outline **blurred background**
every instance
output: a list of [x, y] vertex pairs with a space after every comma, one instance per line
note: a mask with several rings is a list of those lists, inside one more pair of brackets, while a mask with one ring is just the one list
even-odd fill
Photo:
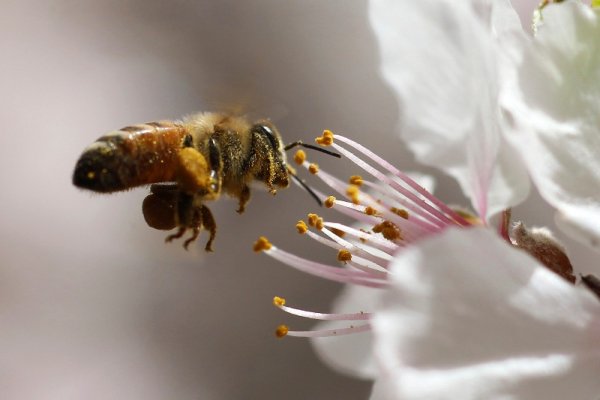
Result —
[[[378, 76], [378, 51], [367, 20], [366, 1], [267, 0], [241, 1], [226, 0], [24, 1], [3, 0], [0, 6], [1, 95], [0, 172], [1, 179], [0, 276], [0, 394], [1, 399], [275, 399], [368, 398], [371, 384], [337, 374], [320, 362], [306, 339], [275, 339], [273, 331], [282, 321], [299, 329], [309, 329], [312, 323], [287, 316], [270, 305], [273, 295], [285, 296], [294, 306], [326, 312], [341, 286], [296, 272], [250, 249], [257, 236], [265, 234], [286, 250], [331, 262], [336, 255], [296, 235], [294, 223], [317, 207], [309, 196], [294, 186], [273, 196], [256, 191], [245, 215], [236, 214], [236, 201], [225, 199], [211, 206], [219, 227], [214, 254], [204, 254], [205, 235], [186, 253], [179, 242], [164, 244], [166, 233], [146, 227], [140, 207], [148, 189], [139, 189], [109, 196], [95, 195], [75, 189], [71, 183], [72, 170], [81, 150], [108, 131], [140, 122], [175, 118], [201, 110], [243, 109], [252, 116], [273, 118], [287, 141], [311, 140], [325, 128], [354, 137], [405, 169], [435, 172], [416, 166], [393, 132], [398, 116], [397, 102]], [[548, 224], [552, 214], [533, 193], [530, 202], [514, 212], [517, 219], [526, 213], [529, 224]], [[453, 181], [440, 176], [438, 195], [450, 203], [465, 203]], [[342, 177], [353, 173], [351, 166], [314, 153], [311, 158]], [[517, 3], [526, 25], [535, 0]]]

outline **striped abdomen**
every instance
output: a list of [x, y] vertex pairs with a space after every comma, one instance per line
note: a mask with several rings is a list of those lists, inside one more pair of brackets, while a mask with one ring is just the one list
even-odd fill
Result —
[[111, 192], [124, 190], [141, 185], [175, 180], [176, 162], [177, 155], [182, 146], [186, 132], [183, 126], [170, 121], [161, 121], [126, 127], [104, 135], [86, 149], [81, 156], [76, 165], [73, 177], [73, 183], [78, 187], [100, 192]]

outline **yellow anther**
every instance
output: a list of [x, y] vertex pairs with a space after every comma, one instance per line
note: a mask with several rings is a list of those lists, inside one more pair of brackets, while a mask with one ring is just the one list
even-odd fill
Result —
[[391, 211], [395, 214], [399, 216], [404, 219], [408, 219], [409, 218], [409, 214], [407, 210], [403, 209], [395, 208], [397, 207], [393, 207], [389, 210]]
[[307, 215], [308, 225], [314, 227], [315, 227], [320, 217], [316, 214], [312, 213], [310, 213]]
[[354, 185], [351, 185], [347, 188], [346, 193], [347, 195], [351, 200], [354, 204], [359, 204], [359, 194], [360, 192], [358, 186]]
[[254, 243], [253, 248], [253, 250], [256, 252], [266, 251], [270, 249], [271, 249], [272, 245], [266, 237], [262, 236]]
[[334, 137], [333, 133], [329, 130], [324, 130], [322, 136], [316, 138], [315, 140], [317, 144], [324, 146], [330, 146], [332, 143], [333, 145]]
[[399, 240], [403, 239], [400, 228], [391, 222], [386, 220], [381, 223], [376, 225], [372, 228], [373, 232], [377, 233], [381, 233], [385, 238], [391, 241]]
[[281, 338], [285, 337], [288, 333], [289, 331], [289, 327], [285, 325], [279, 325], [276, 330], [275, 333], [275, 334], [277, 338]]
[[276, 295], [273, 299], [273, 305], [275, 305], [277, 307], [281, 307], [285, 305], [286, 301], [285, 299], [277, 296]]
[[296, 230], [297, 228], [298, 233], [303, 234], [307, 232], [308, 230], [308, 228], [306, 224], [303, 220], [299, 220], [296, 225]]
[[316, 221], [315, 226], [316, 229], [321, 230], [322, 230], [324, 226], [324, 222], [323, 218], [319, 217]]
[[340, 249], [337, 256], [338, 261], [347, 262], [351, 260], [352, 259], [352, 255], [349, 250], [344, 249]]
[[375, 216], [379, 214], [377, 210], [370, 206], [367, 206], [365, 209], [364, 213], [371, 216]]
[[315, 163], [311, 163], [308, 169], [310, 173], [314, 175], [318, 173], [319, 169], [319, 166]]
[[351, 185], [360, 186], [363, 184], [363, 179], [361, 176], [357, 175], [354, 175], [350, 177], [349, 182]]
[[334, 206], [336, 199], [334, 196], [328, 196], [325, 201], [324, 203], [325, 207], [330, 208], [331, 208]]
[[306, 154], [303, 150], [299, 150], [295, 153], [294, 158], [294, 162], [299, 165], [302, 165], [303, 163], [306, 159]]

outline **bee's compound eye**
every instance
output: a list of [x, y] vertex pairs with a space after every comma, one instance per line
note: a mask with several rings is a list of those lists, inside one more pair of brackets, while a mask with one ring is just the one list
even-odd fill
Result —
[[142, 207], [144, 218], [149, 227], [160, 230], [171, 230], [177, 226], [176, 215], [176, 209], [177, 197], [172, 193], [152, 193], [144, 199]]
[[252, 130], [257, 133], [263, 135], [268, 138], [272, 146], [275, 150], [279, 149], [279, 141], [277, 136], [272, 126], [268, 124], [264, 123], [261, 123], [254, 125]]

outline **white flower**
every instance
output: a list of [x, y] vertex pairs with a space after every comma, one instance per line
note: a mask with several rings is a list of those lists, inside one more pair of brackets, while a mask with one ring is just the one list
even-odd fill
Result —
[[517, 73], [507, 80], [507, 86], [502, 96], [502, 105], [506, 111], [509, 133], [507, 137], [521, 154], [534, 181], [544, 199], [558, 209], [557, 222], [566, 232], [588, 244], [596, 247], [600, 246], [600, 43], [600, 10], [595, 10], [575, 0], [549, 6], [543, 9], [543, 24], [539, 26], [535, 40], [530, 44], [524, 54]]
[[600, 391], [600, 301], [587, 289], [573, 285], [544, 268], [526, 253], [514, 250], [486, 229], [473, 228], [466, 230], [452, 229], [405, 251], [393, 261], [390, 273], [392, 285], [383, 297], [383, 302], [372, 320], [375, 337], [375, 354], [381, 368], [372, 399], [598, 399]]
[[515, 63], [500, 51], [505, 42], [516, 39], [523, 33], [516, 14], [508, 1], [496, 1], [491, 6], [482, 2], [423, 0], [417, 2], [376, 0], [370, 2], [370, 19], [380, 45], [383, 75], [397, 95], [400, 104], [401, 136], [420, 162], [439, 168], [456, 178], [480, 215], [488, 217], [523, 200], [528, 193], [529, 185], [525, 170], [516, 153], [505, 141], [501, 132], [501, 117], [498, 100], [502, 77], [509, 74]]

